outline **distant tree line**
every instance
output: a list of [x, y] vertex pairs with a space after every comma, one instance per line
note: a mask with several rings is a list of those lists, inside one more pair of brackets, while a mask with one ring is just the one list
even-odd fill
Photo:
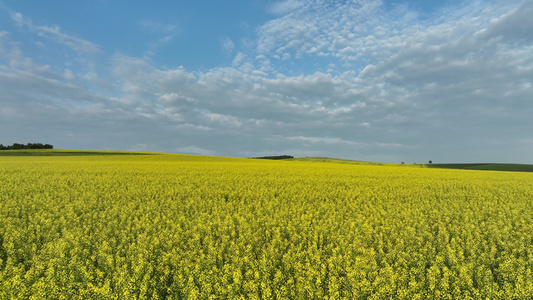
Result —
[[0, 150], [13, 150], [32, 149], [53, 149], [53, 145], [48, 144], [36, 143], [27, 143], [26, 145], [17, 143], [12, 144], [14, 145], [9, 145], [5, 146], [2, 144], [0, 144]]
[[289, 155], [281, 155], [277, 156], [269, 156], [255, 157], [252, 158], [256, 159], [270, 159], [277, 160], [286, 159], [290, 159], [294, 158], [293, 156]]

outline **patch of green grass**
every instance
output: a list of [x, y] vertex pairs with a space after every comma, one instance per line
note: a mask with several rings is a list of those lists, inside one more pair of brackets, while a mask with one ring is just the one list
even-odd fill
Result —
[[97, 150], [98, 151], [88, 150], [77, 150], [45, 149], [33, 149], [31, 150], [4, 150], [0, 151], [0, 156], [81, 156], [104, 155], [151, 155], [156, 153], [141, 152], [119, 151]]
[[515, 164], [493, 163], [466, 163], [462, 164], [432, 164], [426, 165], [430, 168], [439, 168], [454, 169], [477, 170], [500, 171], [526, 172], [533, 172], [533, 165], [523, 164]]

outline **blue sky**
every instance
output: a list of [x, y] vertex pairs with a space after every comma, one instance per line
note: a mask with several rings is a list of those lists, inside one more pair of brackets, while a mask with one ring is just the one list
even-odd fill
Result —
[[134, 150], [242, 157], [285, 154], [297, 156], [322, 156], [383, 162], [500, 162], [533, 163], [533, 44], [533, 1], [511, 0], [448, 1], [310, 0], [259, 1], [255, 0], [160, 1], [156, 3], [143, 1], [0, 1], [0, 144], [39, 142], [53, 144], [56, 148]]

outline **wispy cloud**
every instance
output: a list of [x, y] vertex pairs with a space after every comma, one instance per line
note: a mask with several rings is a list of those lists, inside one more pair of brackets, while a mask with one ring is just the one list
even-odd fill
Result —
[[304, 5], [303, 1], [295, 0], [286, 0], [282, 1], [279, 1], [273, 4], [270, 8], [270, 12], [277, 14], [284, 14], [297, 9], [303, 6]]
[[140, 22], [139, 21], [140, 26], [145, 30], [154, 33], [175, 33], [179, 31], [177, 26], [172, 24], [166, 24], [159, 22], [151, 20], [144, 20]]
[[221, 44], [223, 51], [227, 54], [231, 54], [233, 51], [235, 47], [235, 45], [233, 41], [230, 38], [226, 37], [221, 40]]
[[144, 20], [138, 23], [142, 31], [154, 36], [151, 42], [147, 46], [148, 50], [145, 52], [145, 56], [150, 57], [154, 56], [159, 49], [167, 45], [172, 43], [181, 33], [181, 29], [177, 25], [171, 24], [167, 24], [156, 21], [150, 20]]
[[95, 44], [86, 40], [69, 35], [63, 32], [59, 26], [54, 26], [34, 25], [31, 19], [25, 17], [20, 13], [12, 13], [11, 17], [18, 25], [31, 31], [35, 32], [39, 35], [69, 47], [77, 52], [81, 53], [94, 55], [100, 53], [100, 48]]

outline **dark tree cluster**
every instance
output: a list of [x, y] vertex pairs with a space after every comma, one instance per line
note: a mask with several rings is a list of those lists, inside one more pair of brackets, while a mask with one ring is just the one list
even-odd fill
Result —
[[15, 143], [12, 145], [5, 146], [2, 144], [0, 144], [0, 150], [14, 150], [33, 149], [53, 149], [53, 145], [48, 144], [36, 143], [27, 143], [26, 145], [17, 143]]
[[290, 159], [294, 158], [293, 156], [289, 155], [282, 155], [278, 156], [268, 156], [258, 157], [254, 157], [254, 159], [270, 159], [277, 160], [286, 159]]

